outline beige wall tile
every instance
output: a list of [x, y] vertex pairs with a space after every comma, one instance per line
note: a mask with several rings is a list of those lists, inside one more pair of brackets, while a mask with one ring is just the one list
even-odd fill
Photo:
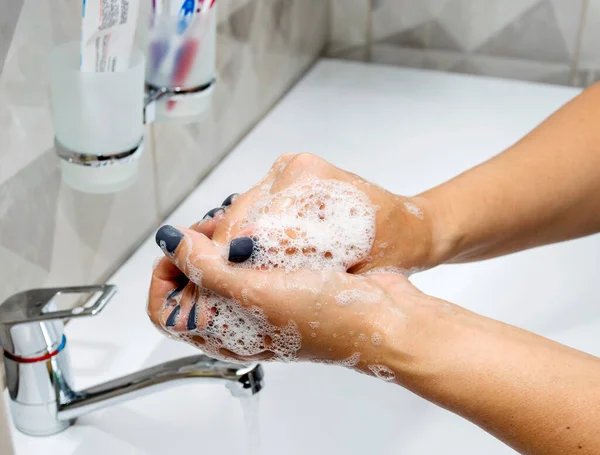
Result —
[[600, 0], [589, 0], [588, 8], [586, 14], [582, 31], [582, 36], [581, 47], [577, 69], [577, 75], [576, 83], [583, 85], [589, 85], [600, 80]]
[[[353, 36], [365, 36], [357, 32], [356, 18], [366, 16], [364, 3], [358, 1], [332, 0], [332, 35], [330, 39], [330, 49], [337, 49], [329, 55], [360, 61], [366, 56], [374, 62], [471, 73], [561, 84], [569, 84], [577, 57], [583, 7], [588, 0], [371, 0], [371, 40], [354, 39], [355, 46], [337, 47], [337, 42], [353, 43]], [[600, 0], [589, 0], [590, 4], [582, 47], [578, 81], [584, 85], [595, 78], [596, 44], [600, 21]]]
[[371, 0], [330, 0], [331, 10], [328, 55], [333, 56], [349, 51], [351, 49], [364, 49], [368, 42], [369, 36], [369, 25]]

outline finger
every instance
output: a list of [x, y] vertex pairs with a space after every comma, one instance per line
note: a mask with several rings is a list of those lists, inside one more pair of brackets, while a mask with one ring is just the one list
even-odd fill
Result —
[[178, 229], [168, 225], [163, 227], [156, 233], [156, 242], [166, 255], [188, 278], [191, 274], [202, 275], [201, 283], [203, 287], [210, 289], [223, 295], [225, 278], [235, 272], [232, 268], [228, 267], [221, 251], [212, 241], [205, 236], [194, 231], [182, 228]]
[[290, 161], [294, 158], [295, 154], [289, 153], [280, 156], [274, 163], [265, 177], [249, 191], [241, 195], [232, 195], [224, 200], [221, 208], [228, 207], [227, 203], [239, 200], [237, 207], [233, 207], [228, 216], [229, 224], [232, 225], [237, 223], [245, 218], [248, 208], [252, 206], [259, 200], [264, 197], [264, 193], [268, 191], [285, 168]]
[[237, 193], [233, 193], [224, 200], [221, 205], [223, 207], [227, 207], [231, 205], [239, 196], [239, 194]]
[[334, 179], [344, 181], [357, 177], [356, 176], [336, 167], [318, 156], [307, 153], [302, 153], [294, 156], [289, 159], [285, 167], [279, 174], [277, 179], [272, 186], [270, 191], [272, 194], [282, 191], [300, 180], [303, 176], [310, 175], [323, 179]]
[[197, 329], [198, 320], [197, 316], [196, 305], [198, 298], [198, 289], [195, 284], [189, 283], [178, 296], [176, 301], [177, 305], [174, 306], [168, 302], [163, 306], [162, 311], [161, 320], [163, 327], [172, 332], [185, 332]]
[[167, 302], [167, 304], [174, 307], [173, 303], [178, 294], [183, 290], [189, 281], [186, 275], [169, 260], [167, 258], [163, 258], [154, 269], [150, 286], [147, 310], [149, 316], [153, 324], [160, 328], [164, 327], [161, 322], [160, 317], [163, 306]]
[[[219, 209], [225, 209], [223, 222], [218, 222], [214, 233], [210, 237], [224, 244], [229, 242], [233, 238], [239, 236], [239, 231], [245, 223], [249, 208], [253, 206], [264, 197], [287, 164], [295, 155], [293, 154], [286, 154], [279, 157], [262, 180], [249, 191], [240, 195], [231, 195], [223, 201], [222, 206], [215, 209], [215, 213], [219, 213]], [[211, 215], [210, 211], [207, 215]]]
[[[179, 286], [187, 284], [187, 277], [170, 261], [166, 258], [161, 258], [156, 265], [152, 274], [158, 279], [167, 282], [166, 286], [171, 286], [171, 282], [173, 282]], [[211, 238], [214, 232], [217, 222], [215, 219], [205, 219], [191, 226], [190, 229]]]
[[327, 162], [316, 156], [306, 153], [302, 153], [294, 156], [287, 160], [285, 167], [281, 168], [277, 179], [271, 187], [271, 194], [279, 192], [296, 182], [304, 175], [309, 174], [318, 175], [318, 171], [324, 167]]
[[218, 223], [214, 218], [206, 218], [208, 219], [203, 219], [191, 226], [191, 229], [210, 238], [212, 238], [216, 227]]
[[250, 237], [244, 236], [233, 239], [230, 243], [228, 256], [228, 260], [233, 263], [241, 263], [247, 261], [252, 255], [254, 251], [255, 245], [254, 240]]
[[243, 305], [247, 303], [260, 306], [274, 318], [272, 322], [276, 324], [287, 324], [287, 318], [281, 307], [281, 302], [293, 301], [302, 302], [314, 302], [323, 290], [323, 286], [336, 287], [340, 282], [338, 272], [319, 272], [301, 271], [290, 273], [277, 269], [262, 271], [234, 267], [226, 260], [221, 249], [206, 237], [193, 231], [185, 229], [177, 229], [171, 226], [164, 226], [157, 234], [156, 239], [166, 255], [188, 276], [202, 274], [202, 286], [220, 295], [237, 300]]
[[211, 238], [215, 237], [215, 231], [219, 224], [224, 220], [229, 207], [233, 204], [233, 202], [239, 198], [239, 194], [235, 193], [229, 196], [223, 201], [222, 205], [213, 209], [206, 213], [202, 220], [193, 226], [192, 229]]
[[219, 206], [208, 211], [204, 216], [202, 220], [202, 221], [214, 219], [223, 216], [226, 207], [223, 206]]
[[278, 157], [278, 158], [273, 165], [269, 171], [266, 178], [269, 182], [273, 182], [285, 169], [289, 163], [289, 162], [293, 160], [297, 155], [293, 153], [287, 153]]

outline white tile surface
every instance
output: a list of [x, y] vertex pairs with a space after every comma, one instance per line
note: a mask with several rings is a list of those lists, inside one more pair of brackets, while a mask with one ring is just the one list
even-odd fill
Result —
[[[470, 76], [323, 60], [211, 174], [167, 221], [174, 225], [190, 224], [230, 193], [233, 178], [237, 190], [246, 190], [260, 179], [278, 155], [285, 151], [311, 151], [396, 193], [409, 194], [428, 188], [486, 159], [513, 143], [580, 90]], [[401, 389], [346, 370], [319, 365], [266, 365], [266, 389], [261, 393], [262, 455], [398, 454], [505, 455], [516, 453], [475, 426]], [[600, 267], [600, 237], [596, 236], [476, 264], [443, 267], [414, 277], [415, 283], [425, 291], [460, 304], [472, 310], [537, 332], [596, 355], [600, 354], [600, 315], [597, 271]], [[165, 455], [167, 437], [171, 453], [186, 452], [192, 444], [208, 453], [239, 453], [246, 444], [237, 403], [222, 389], [196, 383], [88, 416], [68, 431], [50, 438], [31, 438], [14, 432], [17, 455], [91, 455], [113, 453], [124, 455]], [[143, 308], [153, 261], [161, 253], [150, 238], [111, 279], [122, 290], [101, 316], [73, 322], [67, 329], [78, 386], [87, 386], [166, 358], [191, 353], [193, 348], [164, 339], [148, 322]]]

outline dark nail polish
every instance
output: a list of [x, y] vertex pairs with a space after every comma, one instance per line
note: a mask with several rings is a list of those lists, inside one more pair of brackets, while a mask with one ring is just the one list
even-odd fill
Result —
[[239, 195], [238, 193], [234, 193], [229, 196], [223, 201], [222, 206], [226, 207], [231, 205], [234, 201]]
[[166, 327], [173, 327], [176, 325], [181, 309], [180, 305], [177, 305], [171, 313], [167, 319], [166, 323]]
[[224, 207], [218, 207], [216, 208], [215, 208], [206, 213], [203, 219], [211, 219], [215, 217], [219, 212], [224, 210]]
[[195, 330], [197, 327], [196, 315], [197, 313], [196, 305], [194, 304], [192, 307], [188, 316], [187, 325], [187, 330], [190, 331]]
[[186, 286], [182, 286], [177, 288], [172, 291], [167, 295], [166, 300], [170, 300], [175, 298], [185, 287]]
[[157, 233], [155, 238], [156, 242], [162, 250], [169, 254], [173, 254], [177, 248], [184, 236], [182, 232], [173, 227], [169, 225], [165, 225], [159, 229]]
[[248, 237], [240, 237], [242, 238], [237, 238], [231, 241], [230, 245], [229, 254], [228, 258], [230, 262], [239, 263], [243, 262], [249, 259], [252, 255], [254, 248], [254, 242], [252, 238]]

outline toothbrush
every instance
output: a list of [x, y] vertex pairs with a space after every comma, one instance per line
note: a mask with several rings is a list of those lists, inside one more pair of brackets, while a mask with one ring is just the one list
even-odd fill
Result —
[[[149, 78], [152, 80], [159, 74], [170, 74], [176, 60], [178, 51], [182, 45], [184, 41], [183, 35], [187, 28], [195, 12], [196, 4], [199, 0], [179, 0], [176, 4], [175, 0], [168, 2], [165, 0], [153, 0], [153, 9], [155, 21], [158, 16], [176, 14], [180, 17], [176, 25], [176, 33], [172, 34], [163, 30], [150, 46], [150, 51], [152, 62], [150, 67], [152, 76]], [[164, 28], [165, 24], [159, 20], [155, 24], [155, 28], [159, 23]], [[169, 31], [173, 30], [168, 26]], [[177, 6], [178, 2], [181, 6]]]
[[[172, 76], [172, 84], [175, 86], [183, 86], [191, 71], [200, 46], [200, 40], [198, 37], [202, 35], [197, 29], [205, 25], [206, 19], [216, 0], [203, 0], [200, 12], [200, 17], [192, 22], [186, 33], [189, 37], [179, 48], [175, 58]], [[167, 105], [167, 110], [170, 111], [175, 107], [176, 101], [170, 99]]]

